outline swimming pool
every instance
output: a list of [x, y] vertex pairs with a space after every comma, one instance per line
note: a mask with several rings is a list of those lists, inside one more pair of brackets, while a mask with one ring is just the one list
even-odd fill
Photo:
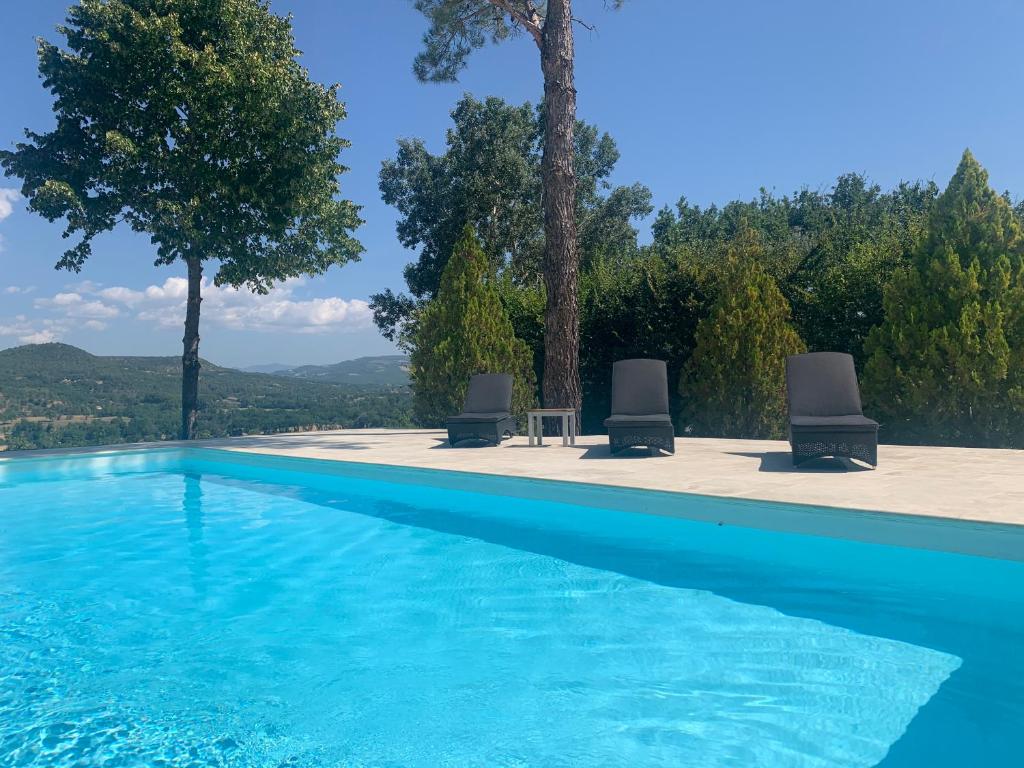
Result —
[[[39, 766], [662, 766], [995, 766], [1021, 764], [1019, 731], [1024, 712], [1024, 538], [1011, 530], [908, 521], [876, 535], [933, 547], [946, 541], [1002, 556], [986, 557], [844, 539], [839, 512], [706, 498], [265, 457], [192, 449], [0, 462], [0, 765]], [[771, 530], [772, 520], [829, 521], [829, 536]], [[858, 512], [848, 520], [857, 538], [872, 538]]]

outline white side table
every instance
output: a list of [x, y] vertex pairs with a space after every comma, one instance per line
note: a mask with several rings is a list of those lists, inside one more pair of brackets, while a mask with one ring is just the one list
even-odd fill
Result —
[[562, 421], [562, 446], [575, 445], [575, 439], [577, 432], [577, 413], [575, 409], [569, 408], [546, 408], [529, 410], [527, 413], [529, 446], [543, 445], [543, 417], [560, 417]]

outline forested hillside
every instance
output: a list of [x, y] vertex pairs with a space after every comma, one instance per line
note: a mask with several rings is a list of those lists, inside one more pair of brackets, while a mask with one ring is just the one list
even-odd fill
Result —
[[[174, 439], [179, 425], [181, 361], [175, 357], [102, 357], [65, 344], [27, 345], [0, 351], [0, 445], [10, 450]], [[404, 427], [410, 423], [410, 393], [403, 387], [340, 385], [285, 376], [241, 372], [204, 361], [200, 390], [200, 438], [340, 427]]]
[[366, 387], [408, 387], [410, 383], [409, 370], [409, 358], [404, 355], [379, 356], [363, 357], [328, 365], [310, 365], [267, 371], [276, 375], [287, 376], [315, 381]]

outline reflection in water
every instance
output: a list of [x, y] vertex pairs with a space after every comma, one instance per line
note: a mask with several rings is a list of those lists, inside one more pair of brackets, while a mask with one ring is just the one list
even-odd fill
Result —
[[206, 597], [207, 554], [208, 548], [203, 539], [203, 524], [201, 474], [195, 473], [185, 473], [182, 478], [184, 483], [182, 504], [188, 536], [189, 552], [188, 563], [193, 589], [197, 597]]

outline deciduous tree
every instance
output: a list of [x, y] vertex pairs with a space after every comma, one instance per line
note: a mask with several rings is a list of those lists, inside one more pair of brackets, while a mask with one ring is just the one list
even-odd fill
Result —
[[312, 81], [298, 60], [289, 18], [273, 15], [266, 0], [83, 0], [69, 10], [66, 24], [58, 28], [66, 47], [39, 41], [39, 72], [54, 98], [56, 128], [46, 133], [25, 132], [28, 140], [0, 154], [0, 163], [8, 174], [20, 177], [30, 208], [52, 221], [66, 219], [65, 236], [81, 235], [56, 266], [78, 272], [91, 254], [93, 238], [121, 222], [149, 235], [156, 248], [156, 265], [185, 262], [188, 278], [183, 357], [181, 437], [193, 438], [198, 410], [200, 290], [206, 261], [218, 263], [214, 281], [266, 293], [276, 281], [301, 274], [315, 274], [358, 257], [361, 247], [350, 232], [360, 223], [356, 206], [339, 198], [340, 151], [348, 143], [335, 135], [336, 124], [346, 116], [335, 85], [325, 87]]
[[[380, 187], [384, 201], [398, 209], [397, 235], [404, 246], [419, 250], [416, 261], [406, 266], [405, 277], [411, 296], [385, 290], [371, 297], [376, 323], [386, 337], [401, 342], [408, 323], [414, 318], [418, 304], [434, 296], [445, 264], [466, 223], [471, 224], [492, 267], [530, 291], [540, 279], [544, 234], [541, 174], [543, 128], [540, 111], [528, 104], [513, 106], [495, 97], [479, 100], [467, 94], [455, 106], [444, 153], [431, 154], [421, 139], [400, 139], [396, 156], [382, 163]], [[650, 191], [639, 184], [611, 189], [607, 180], [620, 156], [612, 137], [579, 120], [574, 131], [577, 184], [576, 205], [582, 266], [586, 267], [601, 255], [638, 251], [632, 219], [651, 213]]]

